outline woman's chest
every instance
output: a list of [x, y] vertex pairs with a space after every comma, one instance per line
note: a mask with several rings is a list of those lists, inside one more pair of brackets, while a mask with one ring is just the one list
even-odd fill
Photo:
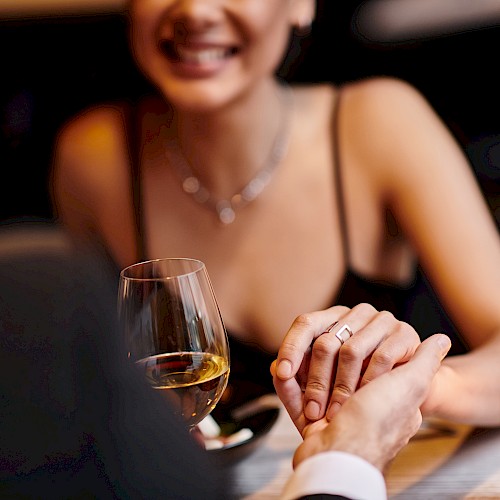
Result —
[[240, 227], [222, 228], [202, 237], [199, 230], [190, 232], [181, 238], [152, 238], [147, 257], [152, 258], [163, 256], [187, 256], [205, 261], [226, 326], [236, 336], [244, 340], [250, 339], [272, 351], [277, 349], [283, 336], [295, 317], [301, 313], [330, 306], [335, 296], [344, 272], [344, 262], [342, 249], [333, 217], [328, 220], [328, 235], [318, 228], [303, 226], [285, 215], [268, 214], [265, 222], [254, 228], [249, 225]]

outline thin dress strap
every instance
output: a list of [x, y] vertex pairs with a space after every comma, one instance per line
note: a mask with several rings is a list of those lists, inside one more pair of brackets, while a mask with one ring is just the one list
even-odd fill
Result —
[[333, 136], [334, 158], [334, 166], [335, 186], [337, 198], [337, 202], [342, 243], [343, 255], [346, 268], [349, 268], [350, 260], [350, 253], [347, 222], [341, 172], [340, 149], [340, 142], [339, 138], [340, 132], [340, 112], [342, 91], [342, 87], [339, 87], [334, 110], [333, 123]]
[[136, 231], [136, 240], [137, 260], [142, 261], [146, 260], [146, 252], [144, 242], [144, 223], [142, 211], [142, 188], [140, 167], [141, 151], [141, 142], [142, 136], [137, 103], [133, 102], [130, 106], [127, 106], [126, 119], [127, 140], [129, 148], [131, 179], [131, 193], [132, 197]]

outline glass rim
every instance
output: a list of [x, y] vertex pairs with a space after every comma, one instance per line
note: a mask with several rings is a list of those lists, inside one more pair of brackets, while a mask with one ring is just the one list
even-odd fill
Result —
[[[201, 271], [206, 267], [203, 261], [194, 258], [180, 257], [165, 257], [163, 258], [151, 259], [135, 263], [123, 268], [120, 272], [120, 278], [125, 280], [136, 281], [147, 281], [168, 280], [180, 278], [195, 274]], [[126, 273], [130, 270], [148, 265], [153, 265], [156, 263], [167, 262], [165, 261], [178, 262], [186, 262], [200, 264], [197, 269], [190, 271], [168, 276], [144, 277], [127, 276]]]

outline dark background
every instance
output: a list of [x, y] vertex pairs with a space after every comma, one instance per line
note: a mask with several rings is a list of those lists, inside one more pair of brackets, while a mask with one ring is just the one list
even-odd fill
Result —
[[[127, 40], [127, 20], [123, 14], [115, 14], [81, 17], [61, 17], [0, 21], [0, 132], [0, 219], [21, 216], [52, 216], [47, 188], [50, 157], [57, 130], [63, 121], [87, 105], [104, 100], [132, 97], [148, 88], [136, 70], [129, 54]], [[322, 2], [310, 36], [299, 41], [306, 51], [301, 63], [287, 68], [288, 79], [302, 81], [330, 81], [338, 83], [371, 75], [392, 75], [406, 79], [422, 91], [449, 126], [468, 155], [495, 215], [497, 207], [496, 200], [500, 177], [500, 151], [497, 135], [500, 130], [500, 114], [499, 79], [495, 66], [497, 50], [500, 40], [500, 27], [475, 30], [445, 36], [394, 44], [369, 43], [357, 36], [352, 28], [352, 16], [361, 0], [327, 0]]]

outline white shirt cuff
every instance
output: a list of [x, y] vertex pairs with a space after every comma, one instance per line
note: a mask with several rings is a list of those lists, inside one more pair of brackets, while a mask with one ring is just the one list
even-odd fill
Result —
[[283, 491], [282, 500], [293, 500], [307, 495], [320, 494], [330, 494], [339, 495], [358, 500], [387, 500], [387, 492], [384, 477], [378, 469], [360, 457], [343, 452], [332, 451], [317, 454], [301, 462], [287, 482]]

